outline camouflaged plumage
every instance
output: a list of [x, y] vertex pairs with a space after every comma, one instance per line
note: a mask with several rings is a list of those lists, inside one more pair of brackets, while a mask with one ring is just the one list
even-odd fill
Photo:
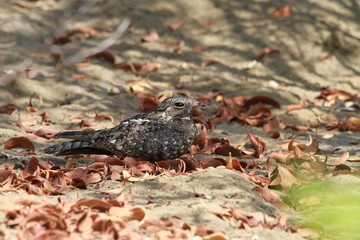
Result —
[[165, 99], [153, 112], [146, 114], [139, 114], [123, 121], [119, 125], [114, 128], [94, 131], [72, 131], [59, 133], [54, 137], [61, 138], [75, 139], [73, 141], [56, 144], [43, 150], [47, 153], [57, 153], [57, 155], [84, 154], [102, 154], [137, 157], [150, 161], [155, 161], [163, 159], [171, 159], [179, 157], [185, 153], [191, 145], [197, 134], [197, 130], [192, 118], [192, 109], [201, 104], [196, 100], [181, 96], [176, 96]]

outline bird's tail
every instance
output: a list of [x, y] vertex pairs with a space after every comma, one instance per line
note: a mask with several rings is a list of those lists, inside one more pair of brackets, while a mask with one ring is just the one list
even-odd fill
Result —
[[96, 154], [115, 155], [111, 151], [107, 151], [107, 150], [94, 147], [93, 147], [91, 142], [87, 141], [77, 140], [73, 140], [75, 141], [61, 143], [54, 145], [48, 147], [43, 150], [46, 153], [56, 153], [57, 157], [58, 156], [77, 154]]
[[61, 132], [55, 135], [56, 138], [61, 138], [74, 139], [73, 141], [61, 143], [54, 145], [48, 147], [43, 150], [46, 153], [57, 153], [56, 155], [60, 156], [64, 155], [81, 154], [100, 154], [113, 155], [113, 153], [104, 149], [97, 148], [91, 140], [98, 131], [67, 131], [65, 132]]
[[44, 149], [44, 152], [47, 153], [57, 153], [57, 155], [62, 155], [77, 154], [79, 149], [88, 148], [89, 148], [91, 143], [87, 141], [77, 140], [74, 141], [61, 143], [50, 146]]
[[88, 140], [92, 138], [92, 137], [96, 131], [67, 131], [63, 132], [60, 132], [55, 135], [56, 138], [63, 138], [79, 140]]

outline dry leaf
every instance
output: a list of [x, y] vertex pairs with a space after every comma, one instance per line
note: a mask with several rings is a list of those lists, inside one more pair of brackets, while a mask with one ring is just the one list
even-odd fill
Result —
[[291, 7], [290, 5], [286, 5], [280, 8], [278, 8], [272, 11], [272, 16], [278, 18], [282, 18], [291, 16], [292, 12]]
[[294, 125], [290, 125], [284, 122], [285, 126], [284, 130], [285, 129], [292, 129], [296, 131], [308, 131], [313, 132], [311, 128], [312, 127], [306, 126], [300, 126]]
[[209, 65], [218, 64], [222, 65], [224, 64], [219, 61], [211, 59], [206, 59], [208, 60], [205, 60], [201, 63], [200, 68], [203, 68]]
[[121, 64], [115, 64], [112, 66], [116, 69], [125, 70], [132, 70], [135, 74], [137, 71], [135, 70], [145, 68], [147, 66], [147, 62], [140, 62], [142, 63], [137, 63]]
[[212, 21], [209, 21], [202, 23], [202, 26], [206, 28], [207, 28], [213, 25], [213, 22]]
[[87, 207], [92, 209], [96, 209], [106, 211], [108, 211], [112, 206], [111, 204], [103, 200], [91, 198], [83, 198], [72, 204], [71, 208], [74, 209], [79, 209], [83, 207]]
[[141, 41], [146, 42], [151, 42], [156, 41], [160, 38], [158, 33], [155, 27], [153, 27], [150, 33], [147, 35], [141, 38]]
[[342, 164], [346, 162], [348, 159], [350, 155], [349, 156], [349, 152], [344, 152], [342, 156], [337, 160], [335, 162], [328, 164], [332, 166], [337, 166]]
[[79, 41], [80, 40], [84, 38], [87, 38], [95, 36], [99, 34], [100, 32], [95, 29], [91, 27], [84, 27], [82, 28], [77, 28], [69, 30], [66, 31], [59, 36], [54, 38], [53, 40], [53, 44], [65, 44], [69, 42]]
[[118, 207], [114, 206], [109, 209], [109, 214], [118, 218], [119, 218], [124, 221], [127, 222], [134, 220], [141, 221], [145, 218], [146, 214], [146, 210], [142, 207], [138, 206], [130, 207]]
[[264, 157], [266, 150], [266, 142], [261, 140], [259, 137], [255, 137], [255, 136], [249, 133], [247, 134], [250, 140], [255, 151], [254, 157], [256, 157], [260, 158]]
[[281, 107], [279, 103], [277, 101], [270, 97], [264, 96], [255, 96], [246, 101], [244, 107], [247, 108], [252, 105], [254, 105], [260, 103], [271, 105], [277, 108], [279, 108]]
[[16, 105], [12, 104], [8, 103], [10, 104], [5, 104], [1, 106], [0, 107], [0, 113], [3, 113], [11, 115], [12, 114], [16, 113], [18, 110]]
[[205, 51], [209, 49], [210, 48], [206, 47], [200, 45], [196, 45], [192, 47], [193, 52], [194, 51], [197, 52]]
[[272, 179], [270, 185], [272, 186], [276, 185], [280, 185], [285, 188], [291, 187], [292, 185], [297, 183], [298, 181], [296, 177], [292, 175], [292, 173], [287, 169], [279, 165], [280, 166], [277, 166], [271, 174], [272, 175]]
[[348, 131], [359, 132], [360, 132], [360, 118], [354, 117], [350, 117], [346, 120], [345, 124], [344, 129]]
[[108, 61], [113, 64], [115, 64], [115, 57], [113, 53], [109, 51], [105, 51], [107, 50], [99, 52], [94, 55], [90, 56], [93, 57], [100, 57]]
[[264, 123], [263, 129], [266, 134], [272, 134], [271, 138], [279, 139], [281, 136], [280, 130], [281, 130], [280, 126], [280, 122], [277, 117], [274, 117], [265, 124]]
[[13, 5], [27, 10], [32, 10], [33, 7], [31, 5], [19, 2], [14, 2]]
[[268, 188], [264, 188], [259, 186], [255, 186], [253, 189], [253, 190], [258, 192], [262, 196], [265, 201], [273, 204], [274, 205], [283, 209], [290, 210], [291, 208], [283, 202], [279, 196]]
[[140, 107], [141, 111], [146, 112], [150, 112], [154, 110], [158, 105], [156, 99], [156, 98], [153, 94], [146, 92], [134, 91], [131, 89], [133, 95], [137, 97], [139, 100]]
[[169, 24], [168, 27], [170, 30], [174, 31], [180, 28], [183, 24], [183, 22], [179, 22], [177, 23]]
[[5, 142], [4, 147], [5, 150], [10, 149], [18, 147], [32, 149], [30, 150], [35, 150], [35, 146], [33, 144], [28, 138], [24, 137], [19, 137], [15, 138], [11, 138]]
[[279, 54], [280, 52], [280, 51], [275, 49], [269, 48], [265, 48], [256, 56], [256, 60], [259, 60], [265, 57], [266, 56], [271, 55], [276, 53]]

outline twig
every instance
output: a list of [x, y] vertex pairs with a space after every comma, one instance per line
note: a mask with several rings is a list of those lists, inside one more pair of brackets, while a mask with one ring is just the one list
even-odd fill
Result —
[[79, 62], [88, 57], [105, 50], [115, 43], [116, 40], [122, 36], [122, 35], [130, 25], [130, 20], [126, 18], [123, 21], [117, 28], [115, 32], [108, 38], [104, 40], [96, 46], [92, 48], [74, 54], [64, 59], [62, 63], [57, 67], [57, 70], [61, 70], [63, 68], [73, 64]]

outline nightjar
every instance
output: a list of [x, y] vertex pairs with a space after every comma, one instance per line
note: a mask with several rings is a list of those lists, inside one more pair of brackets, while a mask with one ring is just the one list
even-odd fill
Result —
[[55, 135], [56, 138], [62, 138], [73, 139], [73, 141], [61, 143], [43, 149], [45, 153], [57, 153], [57, 155], [86, 154], [102, 154], [137, 157], [149, 161], [155, 161], [165, 159], [171, 159], [179, 157], [185, 153], [191, 145], [197, 134], [197, 129], [192, 119], [192, 110], [201, 103], [193, 99], [181, 96], [176, 96], [165, 99], [153, 112], [146, 114], [139, 114], [123, 121], [117, 126], [113, 128], [94, 131], [71, 131], [61, 132]]

